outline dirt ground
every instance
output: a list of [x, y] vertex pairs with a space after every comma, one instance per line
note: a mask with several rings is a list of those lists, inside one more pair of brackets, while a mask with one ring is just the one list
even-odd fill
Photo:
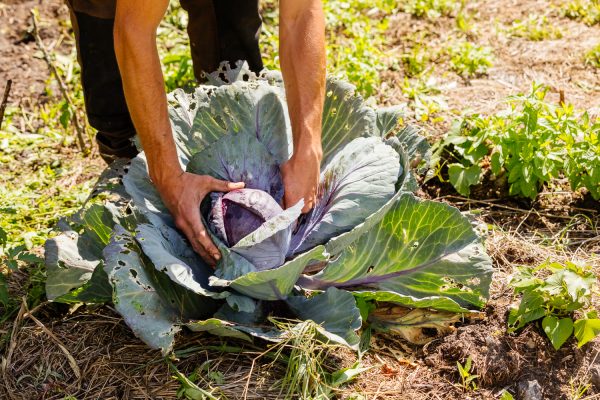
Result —
[[[355, 392], [367, 399], [497, 399], [505, 388], [521, 399], [522, 389], [535, 380], [540, 385], [543, 399], [573, 399], [577, 390], [590, 385], [581, 398], [598, 398], [600, 394], [600, 344], [597, 340], [579, 349], [571, 338], [559, 352], [554, 351], [539, 328], [532, 324], [517, 335], [506, 335], [506, 315], [513, 298], [506, 281], [514, 266], [540, 263], [549, 258], [557, 261], [578, 260], [592, 265], [600, 272], [599, 204], [582, 195], [563, 192], [542, 196], [535, 202], [490, 198], [488, 191], [473, 200], [463, 199], [442, 183], [427, 183], [420, 195], [442, 199], [465, 210], [477, 210], [480, 220], [499, 227], [490, 231], [486, 245], [496, 268], [490, 301], [482, 321], [459, 325], [454, 333], [423, 346], [412, 346], [389, 335], [376, 335], [362, 364], [373, 367], [338, 395], [347, 399]], [[179, 386], [159, 353], [151, 351], [131, 333], [117, 313], [109, 307], [70, 309], [61, 305], [45, 304], [28, 317], [23, 309], [16, 322], [0, 326], [0, 334], [12, 332], [10, 342], [4, 345], [0, 399], [64, 399], [68, 394], [78, 399], [168, 399], [176, 397]], [[560, 90], [576, 107], [600, 113], [600, 69], [582, 66], [582, 52], [600, 42], [600, 26], [591, 27], [561, 17], [553, 2], [533, 0], [481, 1], [471, 2], [468, 9], [474, 13], [474, 41], [494, 47], [495, 63], [486, 76], [466, 81], [451, 73], [444, 62], [435, 67], [443, 86], [443, 96], [449, 105], [448, 116], [470, 109], [479, 112], [492, 112], [503, 108], [502, 98], [520, 91], [527, 91], [533, 80], [550, 84], [556, 99]], [[24, 105], [47, 101], [43, 90], [49, 73], [30, 33], [29, 10], [37, 5], [43, 21], [66, 19], [68, 10], [57, 0], [34, 1], [0, 0], [0, 88], [8, 78], [15, 80], [10, 103]], [[279, 391], [270, 389], [282, 373], [281, 367], [267, 368], [260, 362], [253, 367], [253, 360], [265, 349], [261, 342], [254, 346], [228, 341], [229, 346], [245, 346], [243, 352], [226, 349], [220, 338], [182, 333], [177, 350], [182, 354], [174, 363], [183, 373], [189, 373], [209, 359], [211, 370], [223, 373], [224, 383], [219, 385], [222, 395], [228, 398], [268, 399], [279, 397]], [[427, 43], [431, 46], [441, 45], [454, 30], [454, 20], [447, 17], [429, 23], [400, 13], [393, 17], [389, 33], [389, 57], [396, 57], [403, 52], [407, 37], [421, 31], [428, 32]], [[564, 29], [562, 39], [535, 42], [498, 35], [496, 26], [531, 14], [548, 15], [549, 22]], [[473, 357], [479, 390], [466, 392], [458, 386], [457, 361], [464, 362], [468, 356]], [[389, 103], [406, 102], [399, 88], [404, 75], [397, 71], [385, 71], [382, 101]], [[47, 23], [41, 26], [41, 35], [56, 51], [69, 47], [57, 28]], [[23, 294], [26, 272], [13, 274], [12, 290]], [[432, 137], [442, 135], [447, 124], [425, 124]], [[80, 163], [92, 164], [92, 174], [101, 172], [102, 162], [81, 158]], [[340, 363], [350, 365], [354, 360], [354, 354], [342, 354]]]

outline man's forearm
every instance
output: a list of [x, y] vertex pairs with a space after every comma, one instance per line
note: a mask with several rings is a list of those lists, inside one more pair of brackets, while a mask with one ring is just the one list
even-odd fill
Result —
[[153, 4], [145, 6], [153, 8], [150, 17], [147, 12], [139, 16], [139, 10], [132, 9], [130, 1], [118, 1], [115, 25], [115, 50], [121, 74], [128, 107], [135, 127], [148, 159], [149, 170], [152, 180], [159, 185], [175, 173], [181, 171], [169, 122], [165, 88], [156, 43], [156, 29], [168, 4], [167, 0], [153, 0]]
[[325, 46], [325, 26], [323, 10], [321, 0], [280, 0], [280, 59], [285, 85], [289, 111], [292, 126], [294, 146], [294, 156], [299, 152], [317, 152], [320, 159], [321, 153], [321, 130], [323, 107], [325, 92], [326, 57]]

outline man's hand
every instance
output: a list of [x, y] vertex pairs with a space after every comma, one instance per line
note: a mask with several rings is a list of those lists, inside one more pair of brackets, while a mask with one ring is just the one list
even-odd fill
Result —
[[284, 203], [285, 209], [293, 206], [303, 199], [305, 203], [302, 212], [306, 213], [312, 209], [315, 205], [320, 175], [320, 167], [322, 155], [322, 151], [319, 144], [318, 148], [299, 149], [291, 158], [291, 159], [281, 166], [281, 170], [285, 192]]
[[197, 175], [185, 172], [173, 178], [166, 180], [161, 184], [157, 184], [158, 189], [165, 204], [174, 217], [176, 226], [185, 234], [195, 251], [210, 265], [214, 267], [222, 256], [207, 232], [200, 215], [200, 204], [206, 195], [213, 191], [226, 192], [244, 188], [244, 182], [234, 183], [220, 180], [207, 176]]

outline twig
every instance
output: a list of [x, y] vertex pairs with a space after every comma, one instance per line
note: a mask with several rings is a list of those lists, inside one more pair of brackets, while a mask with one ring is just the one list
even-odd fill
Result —
[[8, 79], [6, 83], [6, 84], [2, 100], [0, 104], [0, 128], [1, 128], [3, 121], [4, 115], [12, 85], [12, 80]]
[[33, 27], [33, 31], [32, 33], [38, 46], [41, 51], [50, 71], [55, 77], [58, 83], [61, 94], [65, 100], [74, 111], [72, 116], [72, 120], [75, 126], [79, 146], [81, 151], [87, 155], [88, 151], [84, 137], [85, 133], [85, 129], [81, 124], [77, 116], [76, 109], [63, 80], [52, 60], [39, 34], [36, 15], [34, 10], [31, 10], [31, 18]]

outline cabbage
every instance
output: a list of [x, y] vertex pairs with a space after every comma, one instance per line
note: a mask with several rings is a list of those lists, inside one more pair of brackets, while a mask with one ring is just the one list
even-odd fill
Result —
[[192, 330], [247, 339], [252, 336], [275, 341], [282, 334], [266, 322], [271, 301], [284, 301], [293, 317], [319, 322], [325, 336], [355, 348], [358, 344], [357, 332], [367, 314], [357, 304], [390, 304], [403, 307], [435, 309], [457, 314], [484, 306], [487, 297], [493, 268], [479, 237], [468, 218], [447, 204], [416, 198], [412, 192], [417, 189], [414, 167], [421, 165], [430, 156], [427, 143], [414, 126], [401, 126], [402, 110], [397, 107], [376, 109], [367, 105], [348, 83], [335, 79], [328, 79], [322, 133], [324, 157], [316, 205], [307, 215], [301, 215], [302, 201], [285, 210], [281, 207], [284, 190], [279, 168], [294, 151], [281, 74], [268, 71], [257, 77], [242, 64], [233, 69], [226, 66], [209, 77], [210, 84], [200, 86], [191, 93], [178, 90], [169, 95], [169, 110], [180, 163], [188, 172], [209, 175], [222, 180], [246, 182], [245, 188], [227, 193], [213, 193], [201, 204], [201, 215], [222, 256], [215, 270], [206, 265], [176, 228], [149, 177], [144, 152], [126, 165], [114, 163], [103, 175], [94, 193], [109, 192], [62, 226], [63, 232], [46, 243], [46, 261], [48, 269], [47, 296], [52, 301], [98, 303], [110, 301], [135, 333], [150, 346], [168, 352], [173, 346], [175, 334], [184, 326]]

